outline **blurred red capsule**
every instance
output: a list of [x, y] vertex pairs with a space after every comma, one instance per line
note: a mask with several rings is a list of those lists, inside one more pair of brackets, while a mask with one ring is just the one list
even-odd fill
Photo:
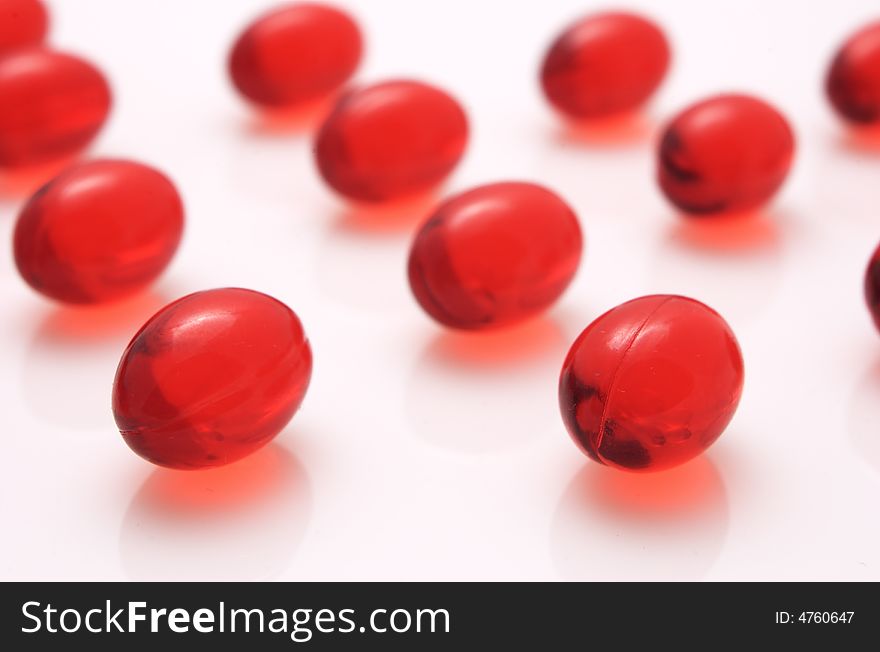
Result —
[[569, 26], [552, 44], [544, 59], [540, 75], [542, 87], [547, 98], [554, 106], [565, 114], [576, 119], [602, 118], [636, 109], [652, 95], [663, 80], [669, 66], [670, 50], [666, 37], [656, 24], [638, 15], [610, 11], [586, 17]]
[[0, 57], [0, 167], [26, 166], [62, 158], [77, 153], [92, 141], [103, 126], [109, 114], [112, 100], [110, 88], [103, 74], [88, 62], [75, 56], [41, 48], [26, 48]]
[[880, 124], [880, 20], [866, 26], [851, 36], [838, 50], [833, 60], [826, 79], [826, 91], [832, 105], [839, 115], [849, 122], [859, 125], [867, 125]]
[[48, 16], [45, 6], [38, 0], [0, 0], [0, 52], [28, 46], [41, 44], [45, 38], [48, 28]]
[[352, 18], [340, 10], [324, 5], [303, 3], [280, 7], [258, 18], [248, 26], [235, 42], [229, 57], [229, 71], [234, 85], [243, 96], [260, 106], [275, 108], [289, 108], [317, 99], [339, 89], [354, 73], [362, 57], [362, 38], [359, 28]]
[[661, 137], [657, 159], [657, 174], [660, 187], [668, 199], [685, 214], [700, 215], [747, 212], [764, 204], [774, 195], [787, 177], [794, 156], [795, 138], [787, 120], [778, 110], [762, 100], [744, 95], [719, 95], [694, 104], [680, 113], [668, 124]]
[[321, 175], [334, 190], [351, 199], [370, 202], [398, 199], [428, 191], [442, 181], [456, 166], [464, 153], [468, 138], [468, 121], [463, 109], [455, 99], [443, 90], [420, 82], [399, 80], [380, 83], [348, 92], [338, 102], [319, 130], [315, 148], [316, 161]]

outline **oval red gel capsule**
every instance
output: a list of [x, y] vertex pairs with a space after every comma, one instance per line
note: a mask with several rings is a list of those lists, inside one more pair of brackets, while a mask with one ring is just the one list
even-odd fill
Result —
[[658, 154], [658, 182], [666, 197], [677, 207], [686, 213], [697, 215], [750, 211], [764, 204], [775, 194], [787, 177], [794, 156], [795, 138], [787, 120], [780, 112], [762, 100], [743, 95], [721, 95], [694, 104], [676, 116], [665, 129], [660, 142]]
[[860, 125], [880, 124], [880, 20], [866, 26], [851, 36], [838, 50], [833, 60], [826, 79], [826, 91], [833, 106], [840, 116], [852, 123]]
[[112, 401], [115, 420], [127, 444], [140, 456], [158, 465], [182, 469], [197, 469], [223, 465], [247, 456], [272, 440], [287, 424], [300, 406], [309, 384], [312, 365], [311, 350], [298, 317], [290, 308], [272, 297], [251, 290], [228, 288], [193, 293], [164, 307], [139, 330], [123, 354], [115, 378]]
[[51, 298], [68, 303], [94, 303], [116, 299], [142, 289], [161, 273], [174, 255], [180, 241], [183, 227], [183, 205], [174, 184], [161, 172], [136, 162], [119, 160], [97, 160], [72, 166], [36, 192], [21, 211], [14, 231], [14, 254], [16, 264], [22, 276], [33, 288]]
[[416, 234], [409, 256], [408, 273], [410, 285], [417, 300], [429, 315], [446, 326], [462, 329], [479, 329], [523, 320], [547, 308], [561, 295], [576, 274], [582, 251], [582, 233], [575, 213], [559, 196], [547, 189], [531, 183], [508, 182], [485, 185], [460, 194], [442, 203]]
[[346, 13], [328, 6], [304, 3], [286, 6], [273, 10], [251, 23], [235, 42], [229, 58], [229, 71], [234, 84], [241, 94], [256, 104], [268, 107], [291, 107], [325, 96], [341, 87], [352, 75], [360, 62], [362, 51], [362, 36], [356, 24]]
[[44, 40], [48, 27], [48, 16], [44, 4], [38, 0], [0, 0], [0, 54], [4, 51], [39, 44]]
[[658, 26], [643, 17], [627, 13], [611, 12], [589, 16], [572, 24], [552, 43], [543, 61], [540, 78], [543, 90], [548, 100], [559, 110], [575, 119], [601, 118], [636, 109], [652, 95], [661, 83], [669, 66], [670, 50], [666, 37]]
[[0, 167], [11, 167], [39, 163], [75, 154], [91, 142], [103, 125], [110, 111], [111, 93], [104, 76], [92, 65], [77, 57], [40, 48], [28, 48], [0, 57]]
[[442, 181], [456, 166], [463, 155], [468, 137], [468, 125], [466, 115], [457, 101], [440, 89], [416, 81], [390, 81], [347, 92], [338, 102], [320, 129], [315, 148], [316, 161], [321, 175], [334, 190], [351, 199], [372, 202], [401, 198], [427, 191]]
[[880, 330], [880, 245], [875, 250], [870, 260], [865, 273], [864, 284], [864, 294], [866, 302], [876, 327]]
[[712, 444], [728, 425], [739, 403], [743, 384], [743, 361], [736, 338], [725, 320], [712, 309], [693, 299], [671, 295], [654, 295], [631, 300], [601, 315], [584, 330], [571, 347], [562, 368], [559, 387], [560, 410], [569, 433], [584, 453], [600, 463], [626, 470], [653, 471], [674, 467], [696, 456]]

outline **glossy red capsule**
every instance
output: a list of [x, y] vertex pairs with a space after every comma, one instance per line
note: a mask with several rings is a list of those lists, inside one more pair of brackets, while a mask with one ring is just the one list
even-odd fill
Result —
[[678, 114], [665, 129], [660, 142], [658, 154], [658, 182], [666, 197], [683, 212], [695, 215], [750, 211], [766, 203], [777, 191], [787, 177], [794, 156], [795, 138], [786, 118], [773, 107], [759, 99], [743, 95], [720, 95], [697, 103]]
[[312, 352], [298, 317], [288, 306], [262, 293], [244, 289], [226, 288], [193, 293], [168, 305], [147, 321], [125, 350], [116, 373], [112, 401], [115, 420], [127, 444], [142, 457], [155, 464], [180, 469], [197, 469], [224, 465], [245, 457], [272, 440], [288, 423], [301, 404], [309, 383], [312, 365]]
[[559, 397], [563, 421], [575, 442], [592, 460], [624, 470], [657, 471], [678, 465], [700, 454], [724, 431], [739, 404], [743, 383], [743, 361], [736, 338], [727, 323], [714, 310], [693, 299], [671, 295], [653, 295], [632, 300], [610, 310], [593, 321], [574, 342], [564, 362], [560, 378]]
[[574, 23], [559, 35], [549, 48], [541, 68], [540, 79], [544, 93], [553, 106], [570, 117], [577, 119], [603, 118], [638, 108], [656, 91], [668, 70], [670, 58], [670, 47], [661, 29], [654, 23], [640, 16], [628, 13], [610, 12], [588, 16]]
[[482, 186], [455, 196], [442, 203], [416, 234], [409, 256], [408, 273], [410, 285], [417, 300], [428, 314], [443, 325], [460, 329], [479, 329], [507, 324], [525, 319], [545, 309], [558, 299], [575, 275], [582, 254], [582, 234], [576, 215], [567, 203], [550, 190], [532, 183], [506, 182]]
[[880, 330], [880, 245], [875, 250], [870, 260], [865, 273], [864, 284], [864, 294], [866, 302], [876, 327]]
[[248, 26], [235, 42], [229, 58], [229, 71], [234, 85], [243, 96], [258, 105], [275, 108], [296, 106], [325, 96], [341, 87], [356, 70], [362, 56], [362, 38], [359, 28], [351, 17], [339, 10], [326, 5], [304, 3], [283, 6], [263, 15]]
[[36, 192], [21, 211], [14, 231], [14, 258], [22, 277], [36, 290], [51, 298], [67, 303], [95, 303], [116, 299], [142, 289], [161, 273], [174, 255], [181, 238], [184, 217], [183, 206], [174, 184], [161, 172], [136, 162], [119, 160], [97, 160], [73, 165]]
[[880, 123], [880, 20], [866, 26], [851, 36], [840, 48], [834, 57], [826, 79], [826, 91], [832, 105], [839, 115], [849, 122], [859, 125], [871, 125]]
[[316, 161], [321, 175], [334, 190], [351, 199], [372, 202], [401, 198], [427, 191], [441, 182], [455, 167], [463, 155], [468, 137], [468, 125], [466, 115], [457, 101], [441, 89], [414, 81], [389, 81], [348, 92], [338, 102], [320, 129], [315, 146]]
[[10, 50], [42, 43], [48, 30], [48, 16], [44, 4], [38, 0], [0, 0], [0, 53]]
[[75, 154], [91, 142], [103, 125], [110, 111], [111, 101], [110, 89], [102, 73], [90, 64], [77, 57], [40, 48], [30, 48], [15, 51], [0, 58], [0, 167], [12, 167], [39, 163]]

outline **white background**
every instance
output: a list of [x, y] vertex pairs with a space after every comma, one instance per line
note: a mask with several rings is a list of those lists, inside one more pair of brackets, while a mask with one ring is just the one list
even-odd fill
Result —
[[[575, 284], [546, 316], [509, 331], [469, 336], [446, 332], [429, 320], [411, 298], [404, 273], [409, 235], [425, 207], [380, 216], [351, 209], [321, 185], [310, 156], [310, 127], [262, 121], [232, 93], [224, 62], [233, 37], [267, 2], [57, 0], [51, 3], [53, 45], [91, 57], [111, 79], [117, 100], [110, 121], [89, 154], [135, 158], [160, 167], [176, 180], [187, 203], [187, 232], [176, 259], [152, 292], [105, 309], [68, 309], [42, 300], [19, 279], [8, 252], [0, 257], [0, 382], [2, 438], [0, 576], [6, 579], [880, 579], [880, 342], [860, 295], [864, 266], [880, 235], [880, 147], [849, 136], [830, 113], [821, 91], [824, 72], [835, 45], [877, 9], [873, 2], [639, 2], [665, 27], [674, 46], [674, 67], [642, 121], [586, 134], [566, 130], [544, 104], [535, 79], [543, 49], [562, 26], [591, 8], [590, 1], [349, 1], [365, 32], [368, 50], [357, 81], [412, 75], [444, 86], [464, 101], [474, 129], [466, 158], [440, 193], [509, 178], [537, 180], [557, 190], [575, 206], [587, 236], [587, 251]], [[273, 294], [299, 312], [314, 346], [315, 374], [303, 408], [275, 443], [246, 461], [218, 471], [190, 473], [156, 469], [133, 454], [120, 439], [110, 412], [110, 389], [119, 354], [138, 326], [162, 304], [192, 291], [231, 284]], [[558, 370], [570, 342], [596, 315], [627, 299], [656, 291], [689, 294], [720, 310], [739, 336], [748, 370], [743, 400], [733, 423], [709, 453], [677, 470], [653, 476], [622, 474], [587, 461], [569, 441], [555, 403]], [[799, 137], [798, 159], [788, 184], [766, 214], [747, 224], [699, 229], [676, 215], [653, 184], [653, 145], [658, 123], [691, 101], [723, 89], [753, 92], [775, 103], [790, 117]], [[7, 251], [25, 179], [0, 176], [0, 234]]]

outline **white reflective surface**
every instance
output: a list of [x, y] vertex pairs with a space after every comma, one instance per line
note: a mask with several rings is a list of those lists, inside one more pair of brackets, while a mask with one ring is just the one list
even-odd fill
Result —
[[[307, 130], [258, 120], [234, 95], [225, 77], [225, 56], [235, 34], [266, 2], [79, 0], [53, 2], [52, 43], [91, 58], [107, 72], [117, 97], [112, 119], [90, 153], [139, 159], [163, 169], [176, 181], [186, 202], [188, 225], [178, 257], [151, 293], [107, 310], [70, 310], [43, 301], [19, 280], [9, 255], [0, 257], [0, 380], [2, 439], [0, 577], [7, 579], [880, 579], [880, 341], [862, 304], [863, 268], [880, 235], [880, 152], [850, 138], [826, 108], [820, 85], [833, 47], [876, 8], [871, 1], [841, 0], [799, 9], [789, 2], [626, 2], [649, 8], [671, 35], [675, 57], [671, 74], [644, 119], [601, 130], [566, 130], [543, 103], [535, 77], [541, 54], [558, 29], [592, 3], [557, 0], [544, 2], [348, 1], [366, 31], [368, 53], [359, 80], [412, 75], [443, 85], [462, 99], [472, 118], [473, 136], [467, 156], [442, 193], [512, 177], [539, 181], [562, 193], [581, 216], [588, 246], [574, 286], [547, 316], [509, 332], [483, 336], [446, 334], [425, 317], [410, 297], [404, 273], [408, 235], [424, 205], [390, 215], [364, 214], [331, 197], [313, 169]], [[277, 296], [299, 313], [314, 346], [314, 377], [302, 410], [273, 445], [238, 466], [191, 477], [155, 469], [129, 452], [115, 428], [108, 404], [115, 363], [132, 333], [161, 304], [191, 291], [227, 285], [250, 287]], [[748, 372], [743, 402], [730, 428], [704, 458], [661, 477], [621, 476], [587, 461], [568, 440], [556, 407], [556, 376], [569, 343], [592, 318], [623, 300], [654, 292], [690, 294], [724, 313], [740, 339]], [[796, 167], [775, 204], [753, 224], [710, 232], [680, 221], [653, 185], [652, 140], [659, 122], [689, 102], [722, 89], [760, 93], [791, 117], [800, 142]], [[10, 242], [21, 182], [0, 178], [0, 239]]]

